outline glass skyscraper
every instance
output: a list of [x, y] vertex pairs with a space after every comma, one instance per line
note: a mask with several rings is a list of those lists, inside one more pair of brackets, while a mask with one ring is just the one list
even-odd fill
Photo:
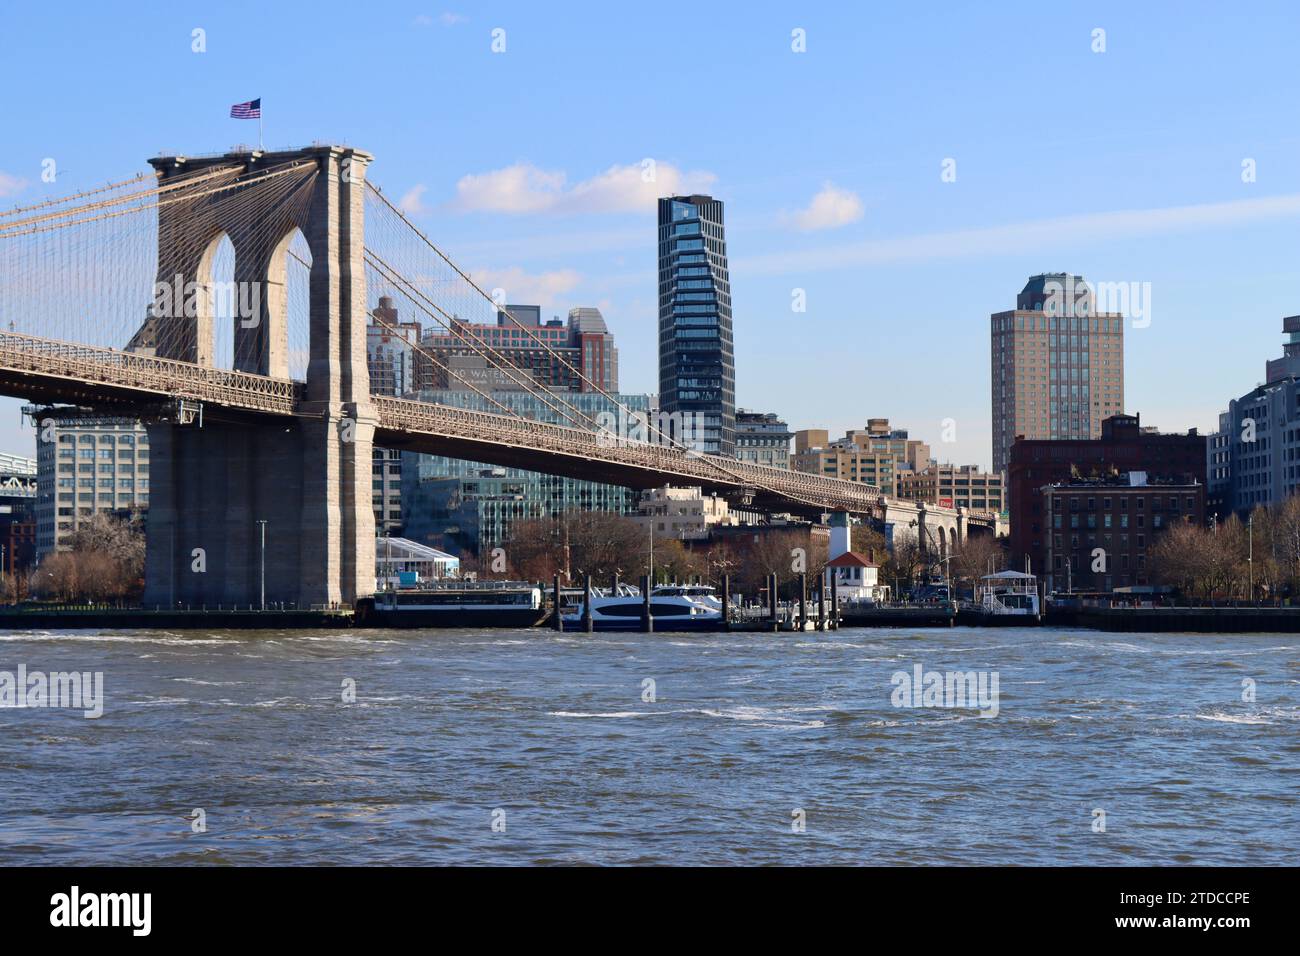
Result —
[[660, 410], [678, 431], [698, 451], [729, 456], [735, 452], [735, 388], [732, 313], [722, 202], [702, 194], [658, 200]]
[[[554, 518], [570, 511], [596, 511], [628, 514], [636, 511], [640, 492], [624, 487], [414, 452], [403, 452], [400, 472], [403, 536], [457, 555], [470, 551], [485, 559], [493, 549], [508, 544], [513, 523], [535, 518]], [[632, 413], [648, 413], [651, 407], [646, 395], [613, 394], [611, 398], [597, 392], [573, 392], [555, 396], [558, 404], [567, 405], [592, 418], [617, 411], [616, 401]], [[493, 399], [531, 420], [565, 424], [555, 410], [531, 392], [497, 390], [490, 392]], [[471, 410], [497, 411], [481, 394], [467, 390], [422, 390], [419, 399]]]

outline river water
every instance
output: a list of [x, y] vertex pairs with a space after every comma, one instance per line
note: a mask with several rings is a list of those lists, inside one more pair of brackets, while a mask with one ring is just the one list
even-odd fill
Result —
[[[103, 715], [92, 720], [73, 709], [0, 709], [0, 864], [367, 864], [760, 864], [1300, 864], [1300, 639], [1293, 635], [1107, 634], [1082, 630], [956, 628], [948, 630], [846, 630], [830, 634], [560, 635], [547, 631], [87, 632], [0, 634], [0, 670], [103, 672]], [[972, 670], [997, 679], [997, 709], [895, 706], [894, 674]]]

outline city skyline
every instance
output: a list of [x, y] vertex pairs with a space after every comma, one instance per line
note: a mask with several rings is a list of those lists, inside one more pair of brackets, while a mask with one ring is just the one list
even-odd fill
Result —
[[[726, 201], [734, 304], [737, 405], [777, 411], [793, 428], [860, 429], [867, 414], [884, 414], [934, 445], [941, 460], [992, 464], [986, 318], [1007, 306], [1028, 275], [1061, 271], [1107, 282], [1152, 283], [1151, 324], [1126, 330], [1125, 408], [1161, 429], [1213, 431], [1225, 403], [1259, 381], [1259, 357], [1274, 353], [1278, 318], [1296, 313], [1300, 278], [1288, 254], [1300, 203], [1297, 137], [1271, 121], [1295, 98], [1297, 80], [1283, 67], [1289, 10], [1264, 4], [1248, 26], [1213, 10], [1181, 18], [1105, 5], [1070, 11], [950, 11], [935, 22], [895, 10], [884, 20], [845, 10], [831, 18], [770, 4], [741, 22], [721, 11], [688, 9], [726, 87], [727, 109], [694, 128], [673, 123], [675, 104], [693, 82], [669, 67], [694, 60], [668, 42], [673, 22], [566, 18], [562, 28], [524, 6], [506, 4], [482, 13], [378, 6], [358, 36], [263, 9], [257, 31], [242, 30], [237, 10], [143, 16], [87, 10], [84, 31], [52, 38], [33, 10], [7, 14], [15, 49], [0, 70], [13, 86], [42, 75], [0, 167], [0, 202], [8, 206], [99, 184], [105, 176], [138, 171], [157, 146], [218, 150], [256, 137], [253, 125], [226, 118], [229, 104], [261, 95], [268, 144], [336, 137], [374, 151], [376, 172], [417, 224], [510, 301], [599, 307], [621, 344], [624, 391], [655, 392], [657, 357], [654, 204], [658, 197], [699, 190]], [[430, 103], [402, 84], [376, 80], [316, 99], [297, 80], [317, 58], [342, 55], [359, 44], [475, 85], [479, 97]], [[547, 62], [581, 52], [592, 75], [604, 70], [619, 83], [578, 85], [550, 75]], [[3, 408], [0, 448], [30, 454], [31, 435], [11, 401]], [[1218, 65], [1249, 45], [1253, 73], [1246, 81]], [[120, 80], [111, 90], [83, 82], [110, 61]], [[148, 109], [121, 110], [121, 90], [147, 90]], [[546, 101], [569, 102], [562, 137]], [[158, 68], [184, 76], [176, 86], [153, 83]], [[58, 181], [42, 182], [44, 160], [57, 160]], [[496, 28], [505, 29], [505, 52], [491, 52]], [[655, 84], [638, 84], [656, 55]], [[943, 421], [952, 418], [956, 441], [943, 442]], [[487, 115], [498, 135], [473, 134]], [[194, 30], [204, 30], [205, 51], [194, 53]], [[1195, 117], [1178, 108], [1191, 96], [1199, 105]], [[1031, 21], [1034, 43], [1015, 43]], [[1094, 52], [1098, 28], [1105, 30], [1105, 52]], [[68, 68], [45, 71], [51, 57]]]
[[[1272, 869], [1298, 864], [1300, 553], [1300, 174], [1294, 2], [867, 4], [442, 1], [114, 5], [6, 7], [0, 77], [13, 92], [0, 164], [0, 610], [3, 777], [0, 858], [24, 870], [10, 906], [19, 935], [67, 928], [177, 939], [213, 923], [340, 936], [319, 895], [234, 892], [211, 920], [192, 893], [260, 871], [294, 886], [361, 866], [362, 929], [427, 925], [428, 890], [391, 891], [450, 866], [875, 868], [886, 904], [957, 900], [968, 925], [1016, 937], [1165, 928], [1228, 934], [1278, 924]], [[1041, 874], [1027, 895], [992, 871]]]

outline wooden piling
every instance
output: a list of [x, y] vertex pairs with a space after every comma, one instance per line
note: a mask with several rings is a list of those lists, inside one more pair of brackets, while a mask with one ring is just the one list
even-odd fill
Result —
[[584, 592], [583, 623], [585, 632], [589, 634], [594, 632], [592, 604], [592, 579], [590, 573], [584, 575]]
[[553, 625], [555, 630], [559, 632], [563, 632], [564, 626], [562, 615], [562, 603], [560, 579], [560, 574], [557, 572], [554, 577], [553, 584]]

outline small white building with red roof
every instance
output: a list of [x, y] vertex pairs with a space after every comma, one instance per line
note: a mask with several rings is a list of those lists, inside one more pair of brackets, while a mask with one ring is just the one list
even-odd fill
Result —
[[872, 603], [888, 601], [889, 587], [878, 583], [879, 567], [871, 558], [865, 558], [851, 550], [851, 518], [847, 513], [840, 511], [832, 514], [830, 519], [831, 533], [829, 552], [831, 558], [826, 567], [828, 578], [833, 580], [839, 601]]
[[829, 561], [827, 565], [828, 572], [833, 576], [836, 590], [841, 601], [856, 601], [873, 602], [887, 600], [889, 588], [878, 583], [879, 566], [856, 553], [847, 552]]

